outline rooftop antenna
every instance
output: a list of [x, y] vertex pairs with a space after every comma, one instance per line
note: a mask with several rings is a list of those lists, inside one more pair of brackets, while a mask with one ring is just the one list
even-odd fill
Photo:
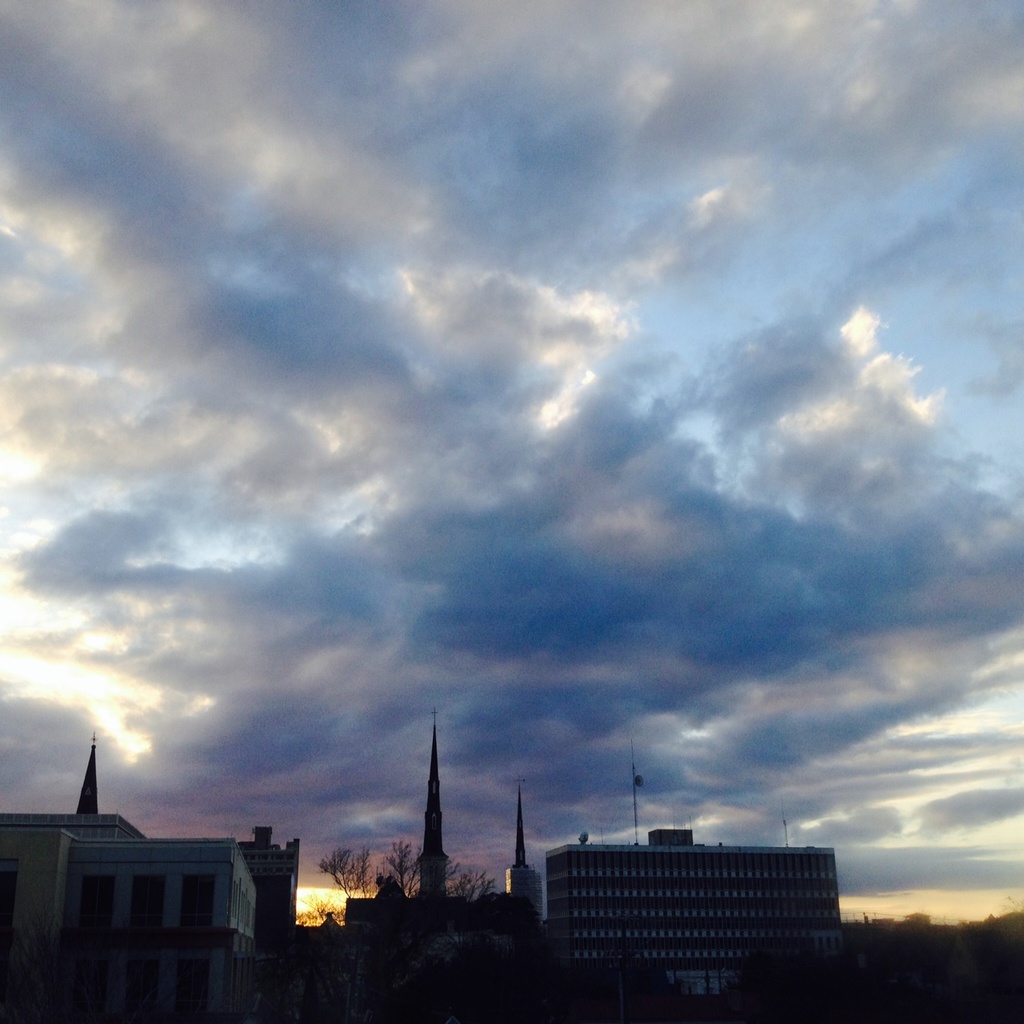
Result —
[[779, 803], [781, 803], [782, 822], [784, 829], [785, 848], [789, 848], [788, 827], [785, 815], [784, 800]]
[[635, 845], [639, 845], [638, 838], [637, 794], [637, 789], [644, 784], [643, 776], [636, 772], [635, 761], [635, 756], [632, 737], [631, 740], [631, 756], [633, 799], [634, 823]]

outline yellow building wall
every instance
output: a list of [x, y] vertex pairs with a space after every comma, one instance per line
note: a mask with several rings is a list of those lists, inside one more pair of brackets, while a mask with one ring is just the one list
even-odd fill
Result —
[[69, 850], [73, 838], [68, 834], [57, 829], [41, 830], [19, 829], [0, 829], [0, 860], [14, 860], [18, 863], [13, 922], [15, 932], [31, 929], [60, 929], [63, 920]]

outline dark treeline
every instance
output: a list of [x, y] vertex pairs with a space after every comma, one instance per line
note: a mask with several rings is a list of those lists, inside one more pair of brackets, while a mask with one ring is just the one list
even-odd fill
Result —
[[812, 1024], [843, 1024], [866, 1021], [882, 1024], [1003, 1024], [1024, 1021], [1024, 913], [1016, 912], [982, 922], [953, 925], [933, 925], [925, 915], [915, 915], [903, 921], [843, 925], [844, 954], [829, 960], [786, 961], [754, 956], [746, 966], [740, 987], [757, 997], [757, 1012], [751, 1024]]
[[729, 995], [687, 996], [673, 992], [663, 973], [634, 960], [619, 971], [570, 971], [559, 967], [550, 957], [539, 921], [526, 902], [493, 893], [468, 902], [459, 934], [423, 926], [416, 900], [401, 900], [376, 928], [343, 926], [331, 921], [318, 928], [303, 928], [289, 954], [263, 965], [264, 1020], [306, 1024], [443, 1022], [452, 1014], [463, 1024], [558, 1024], [578, 1020], [580, 1006], [619, 1005], [619, 986], [624, 978], [628, 1018], [641, 1024], [645, 1006], [676, 1006], [672, 1020], [709, 1019], [764, 1024], [1005, 1024], [1024, 1022], [1024, 913], [1016, 912], [975, 924], [937, 925], [920, 915], [904, 921], [844, 925], [844, 953], [835, 957], [798, 959], [753, 955]]

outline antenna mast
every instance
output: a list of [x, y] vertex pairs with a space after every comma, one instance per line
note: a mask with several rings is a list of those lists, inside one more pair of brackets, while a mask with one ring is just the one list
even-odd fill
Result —
[[631, 759], [632, 777], [633, 795], [634, 829], [635, 845], [639, 845], [638, 838], [637, 792], [638, 787], [642, 786], [644, 782], [643, 776], [636, 772], [635, 761], [635, 755], [632, 737], [631, 740]]
[[782, 821], [784, 829], [785, 847], [789, 848], [788, 830], [788, 826], [785, 815], [784, 802], [782, 800], [781, 805]]

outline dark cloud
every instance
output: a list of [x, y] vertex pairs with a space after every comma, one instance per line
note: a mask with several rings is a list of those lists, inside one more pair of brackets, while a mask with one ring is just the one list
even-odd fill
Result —
[[806, 324], [784, 324], [768, 329], [740, 342], [721, 357], [718, 373], [710, 375], [705, 386], [709, 392], [706, 399], [714, 410], [717, 419], [728, 435], [736, 435], [772, 424], [779, 416], [801, 406], [807, 399], [816, 399], [834, 389], [849, 388], [853, 382], [853, 369], [833, 344], [825, 343], [823, 325], [811, 322]]
[[821, 846], [844, 847], [869, 844], [880, 841], [891, 840], [899, 836], [902, 830], [901, 818], [897, 811], [890, 807], [869, 807], [864, 808], [845, 818], [826, 820], [810, 828], [805, 826], [798, 831], [799, 842]]
[[[128, 564], [129, 560], [154, 555], [165, 535], [165, 525], [155, 518], [132, 512], [93, 511], [71, 522], [45, 546], [26, 556], [23, 562], [29, 585], [44, 590], [56, 589], [79, 593], [108, 590], [129, 585], [145, 587], [145, 581], [153, 579], [154, 569], [133, 570]], [[161, 576], [172, 568], [166, 564], [154, 571]]]
[[1005, 398], [1015, 393], [1024, 379], [1024, 322], [1013, 320], [993, 323], [987, 320], [973, 326], [977, 333], [984, 337], [993, 350], [998, 363], [997, 369], [989, 376], [972, 381], [972, 387], [979, 392]]
[[1012, 787], [1001, 789], [977, 789], [961, 792], [952, 796], [929, 802], [920, 810], [924, 828], [938, 830], [975, 828], [1009, 819], [1024, 813], [1024, 790]]
[[983, 847], [948, 847], [931, 845], [878, 850], [851, 848], [837, 850], [840, 890], [850, 895], [873, 895], [904, 892], [917, 889], [942, 889], [958, 891], [977, 889], [1006, 889], [1009, 894], [1019, 889], [1019, 880], [1013, 860], [999, 857], [994, 850]]

